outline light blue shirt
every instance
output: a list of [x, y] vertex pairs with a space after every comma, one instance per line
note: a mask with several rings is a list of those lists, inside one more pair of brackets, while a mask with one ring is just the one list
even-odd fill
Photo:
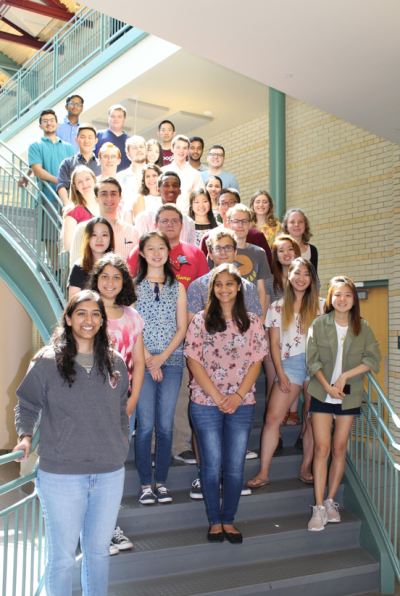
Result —
[[[231, 173], [223, 170], [220, 174], [217, 175], [222, 181], [223, 188], [234, 188], [239, 191], [239, 187], [238, 182], [235, 176]], [[207, 179], [213, 175], [206, 171], [201, 173], [201, 175], [204, 183], [206, 183]]]
[[77, 133], [78, 127], [80, 126], [80, 122], [78, 119], [78, 123], [73, 125], [69, 120], [66, 115], [63, 122], [58, 125], [57, 132], [57, 137], [63, 141], [72, 145], [75, 153], [78, 153], [79, 149], [78, 143], [75, 140]]
[[[29, 145], [28, 150], [28, 159], [29, 167], [38, 163], [42, 168], [57, 178], [61, 163], [65, 158], [73, 156], [75, 153], [71, 144], [65, 142], [58, 138], [54, 144], [50, 138], [42, 137], [40, 142], [35, 142]], [[44, 189], [44, 191], [49, 200], [55, 200], [53, 196]], [[56, 193], [56, 184], [49, 183], [52, 188]]]

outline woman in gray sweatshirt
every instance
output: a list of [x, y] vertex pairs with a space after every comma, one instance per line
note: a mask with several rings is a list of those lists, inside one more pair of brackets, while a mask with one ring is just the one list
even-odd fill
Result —
[[72, 572], [75, 560], [75, 552], [80, 536], [82, 552], [82, 589], [85, 596], [105, 596], [107, 592], [110, 541], [113, 534], [123, 490], [124, 464], [128, 451], [129, 424], [126, 409], [129, 382], [126, 367], [120, 355], [111, 349], [106, 329], [106, 312], [98, 293], [86, 290], [74, 295], [69, 301], [48, 346], [41, 350], [32, 360], [26, 376], [17, 391], [19, 403], [15, 409], [17, 430], [20, 440], [14, 450], [25, 450], [25, 455], [20, 461], [28, 459], [32, 435], [41, 413], [39, 453], [40, 457], [36, 486], [45, 517], [48, 552], [45, 574], [46, 593], [55, 596], [70, 596], [72, 591]]

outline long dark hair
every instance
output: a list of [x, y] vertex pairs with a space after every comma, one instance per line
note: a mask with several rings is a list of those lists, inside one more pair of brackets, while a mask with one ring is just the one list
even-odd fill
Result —
[[188, 213], [189, 217], [195, 221], [195, 214], [193, 208], [193, 203], [195, 198], [203, 194], [207, 199], [210, 207], [207, 216], [208, 220], [210, 224], [210, 228], [213, 229], [217, 227], [218, 225], [216, 221], [214, 216], [211, 198], [207, 190], [199, 187], [193, 190], [190, 195], [189, 200], [189, 209]]
[[110, 223], [104, 218], [99, 216], [88, 221], [84, 229], [84, 233], [81, 245], [81, 265], [85, 272], [90, 273], [93, 267], [95, 260], [89, 244], [90, 239], [93, 233], [94, 227], [97, 224], [103, 224], [107, 226], [110, 236], [110, 243], [104, 254], [115, 251], [115, 242], [113, 229]]
[[289, 235], [285, 234], [281, 234], [275, 238], [272, 248], [272, 268], [271, 268], [274, 280], [273, 281], [273, 288], [275, 295], [278, 291], [284, 291], [284, 288], [282, 284], [282, 279], [283, 269], [282, 265], [279, 260], [278, 255], [278, 247], [280, 243], [286, 240], [292, 244], [295, 254], [295, 258], [301, 257], [301, 253], [300, 248], [296, 240], [295, 240]]
[[109, 265], [117, 269], [122, 274], [122, 289], [116, 297], [115, 300], [115, 304], [125, 306], [129, 306], [137, 300], [133, 279], [125, 262], [118, 254], [110, 253], [96, 261], [86, 285], [87, 288], [98, 293], [98, 280], [105, 267]]
[[241, 277], [239, 272], [233, 264], [222, 264], [213, 270], [210, 278], [207, 302], [205, 308], [204, 319], [205, 317], [205, 328], [208, 333], [213, 334], [226, 331], [227, 327], [226, 323], [219, 300], [215, 297], [214, 287], [218, 276], [225, 272], [233, 276], [239, 287], [235, 303], [232, 310], [232, 317], [241, 334], [245, 332], [249, 329], [250, 321], [245, 307], [243, 293], [243, 286]]
[[290, 273], [300, 265], [306, 266], [311, 280], [310, 284], [305, 291], [299, 313], [300, 324], [302, 332], [306, 334], [312, 322], [319, 314], [319, 305], [318, 280], [315, 269], [311, 262], [302, 257], [298, 257], [292, 261], [288, 271], [288, 281], [286, 285], [283, 298], [282, 315], [282, 328], [287, 330], [295, 319], [294, 306], [296, 297], [290, 281]]
[[163, 150], [161, 145], [160, 142], [155, 139], [150, 139], [150, 140], [146, 142], [146, 146], [147, 150], [148, 151], [152, 145], [156, 144], [159, 148], [159, 156], [155, 164], [156, 165], [160, 168], [164, 166]]
[[156, 230], [157, 231], [147, 232], [141, 237], [139, 245], [137, 269], [134, 281], [137, 284], [144, 280], [147, 274], [148, 266], [146, 259], [141, 254], [148, 240], [155, 237], [160, 238], [166, 245], [168, 252], [168, 258], [164, 266], [165, 283], [169, 283], [171, 287], [176, 278], [175, 274], [170, 263], [169, 256], [171, 249], [168, 237], [163, 232]]
[[94, 339], [94, 360], [105, 383], [106, 379], [106, 372], [108, 372], [109, 376], [116, 381], [119, 379], [120, 375], [119, 371], [114, 370], [115, 358], [106, 328], [107, 324], [107, 318], [104, 305], [98, 293], [88, 290], [84, 290], [75, 294], [68, 302], [62, 314], [61, 319], [50, 340], [50, 345], [54, 350], [56, 354], [56, 364], [61, 377], [68, 383], [70, 388], [74, 382], [76, 373], [75, 364], [75, 358], [77, 354], [77, 343], [73, 336], [72, 327], [67, 324], [66, 317], [71, 317], [74, 312], [82, 302], [92, 301], [98, 303], [102, 318], [102, 324]]
[[346, 276], [336, 276], [329, 281], [328, 293], [325, 306], [325, 314], [327, 314], [333, 310], [332, 300], [333, 294], [337, 286], [342, 285], [347, 286], [352, 293], [354, 302], [350, 312], [350, 319], [354, 336], [358, 336], [361, 331], [361, 319], [358, 293], [353, 281]]

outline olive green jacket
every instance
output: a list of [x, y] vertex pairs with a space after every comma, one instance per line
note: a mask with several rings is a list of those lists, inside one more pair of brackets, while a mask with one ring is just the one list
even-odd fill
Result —
[[[330, 383], [336, 361], [338, 348], [337, 333], [334, 318], [335, 311], [331, 312], [315, 319], [310, 328], [308, 334], [306, 348], [306, 362], [308, 370], [308, 374], [311, 378], [308, 389], [309, 393], [318, 400], [325, 402], [327, 394], [315, 376], [318, 370], [322, 370], [325, 379]], [[371, 371], [375, 373], [379, 373], [379, 365], [382, 357], [379, 348], [379, 343], [376, 339], [372, 330], [367, 322], [362, 318], [361, 323], [361, 331], [358, 336], [354, 336], [350, 320], [343, 348], [342, 372], [347, 372], [363, 363], [370, 367]], [[362, 401], [365, 373], [352, 377], [346, 382], [351, 385], [351, 394], [344, 397], [342, 406], [343, 410], [359, 407]]]

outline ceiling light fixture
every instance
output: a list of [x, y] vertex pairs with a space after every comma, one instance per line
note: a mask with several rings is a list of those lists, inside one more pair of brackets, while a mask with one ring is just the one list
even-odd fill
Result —
[[285, 79], [289, 79], [293, 78], [293, 75], [291, 74], [287, 74], [283, 75], [284, 80]]
[[205, 111], [204, 114], [205, 116], [210, 117], [213, 115], [211, 111]]

